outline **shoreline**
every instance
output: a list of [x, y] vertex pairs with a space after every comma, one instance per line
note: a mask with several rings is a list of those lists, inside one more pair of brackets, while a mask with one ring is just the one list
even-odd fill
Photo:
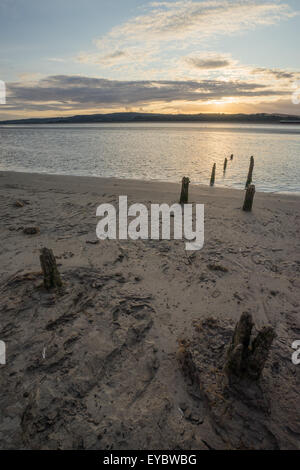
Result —
[[71, 116], [40, 118], [23, 118], [6, 120], [0, 121], [0, 124], [35, 124], [43, 123], [47, 124], [64, 123], [144, 123], [188, 122], [186, 123], [195, 122], [229, 123], [262, 124], [267, 124], [271, 123], [276, 124], [300, 124], [300, 116], [298, 115], [261, 114], [248, 114], [244, 113], [240, 114], [230, 113], [226, 114], [218, 113], [196, 113], [192, 114], [178, 113], [177, 114], [125, 112], [119, 113], [107, 113], [99, 114], [77, 115]]
[[[0, 170], [0, 178], [5, 177], [11, 181], [15, 177], [19, 183], [19, 175], [31, 184], [32, 184], [31, 178], [35, 176], [38, 180], [44, 180], [45, 184], [50, 178], [57, 179], [56, 185], [63, 184], [63, 179], [66, 178], [70, 183], [72, 179], [80, 181], [80, 179], [83, 184], [95, 186], [100, 182], [105, 186], [111, 181], [120, 185], [120, 187], [125, 187], [137, 184], [139, 188], [141, 184], [145, 184], [145, 190], [146, 186], [153, 185], [157, 190], [157, 186], [169, 187], [169, 191], [175, 191], [175, 187], [180, 189], [181, 185], [181, 182], [173, 182], [161, 180], [145, 180], [132, 178], [112, 177], [91, 176], [77, 175], [37, 172], [4, 170]], [[214, 185], [214, 187], [202, 184], [193, 184], [191, 181], [190, 186], [190, 191], [198, 188], [198, 191], [204, 191], [206, 196], [208, 191], [215, 191], [220, 192], [226, 191], [234, 193], [238, 193], [243, 197], [245, 190], [231, 187]], [[299, 198], [300, 196], [300, 192], [290, 192], [286, 191], [282, 192], [272, 192], [256, 191], [255, 196], [262, 195], [278, 197]]]
[[[292, 342], [299, 339], [300, 270], [300, 209], [298, 196], [256, 193], [252, 213], [242, 212], [244, 190], [190, 185], [189, 202], [205, 204], [205, 235], [203, 249], [193, 252], [185, 251], [185, 240], [96, 240], [96, 207], [102, 203], [118, 204], [118, 195], [128, 195], [128, 203], [178, 203], [182, 184], [11, 172], [0, 172], [0, 234], [2, 242], [0, 250], [0, 339], [7, 344], [7, 361], [0, 374], [0, 448], [5, 449], [180, 449], [299, 449], [300, 412], [298, 408], [300, 367], [292, 363]], [[232, 401], [214, 391], [214, 368], [218, 369], [218, 356], [224, 358], [233, 329], [243, 312], [252, 312], [256, 332], [268, 324], [277, 333], [258, 388], [253, 387], [244, 401], [239, 395]], [[192, 391], [180, 365], [180, 352], [183, 339], [198, 346], [197, 334], [200, 325], [206, 325], [202, 330], [204, 360], [198, 362], [200, 378], [206, 381], [206, 398], [201, 395], [199, 385]], [[43, 246], [53, 250], [64, 287], [62, 292], [44, 289], [39, 256]], [[30, 227], [39, 228], [35, 234], [23, 230]], [[225, 412], [229, 406], [232, 413], [229, 422]], [[205, 361], [210, 347], [211, 356]]]

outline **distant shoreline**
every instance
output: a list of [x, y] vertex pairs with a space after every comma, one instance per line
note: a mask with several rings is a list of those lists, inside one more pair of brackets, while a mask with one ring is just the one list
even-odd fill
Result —
[[39, 118], [17, 119], [0, 121], [0, 125], [21, 124], [42, 124], [97, 123], [150, 123], [155, 122], [160, 123], [171, 122], [195, 122], [199, 123], [212, 122], [232, 123], [275, 124], [300, 124], [300, 116], [296, 115], [268, 114], [264, 113], [256, 114], [180, 114], [176, 115], [172, 114], [159, 114], [137, 113], [111, 113], [109, 114], [77, 115], [78, 116], [45, 118]]

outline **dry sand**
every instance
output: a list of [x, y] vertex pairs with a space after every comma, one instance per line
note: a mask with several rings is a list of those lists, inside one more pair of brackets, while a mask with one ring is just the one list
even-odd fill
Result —
[[[180, 185], [164, 183], [2, 172], [0, 176], [1, 252], [0, 287], [0, 338], [7, 344], [7, 364], [0, 366], [0, 448], [69, 449], [214, 449], [240, 448], [261, 449], [300, 449], [300, 366], [293, 365], [291, 343], [300, 338], [299, 302], [300, 243], [299, 238], [300, 209], [298, 196], [256, 193], [253, 213], [242, 212], [243, 191], [190, 186], [190, 202], [205, 203], [205, 244], [200, 252], [186, 252], [183, 241], [101, 241], [95, 244], [96, 208], [102, 202], [118, 203], [118, 195], [128, 195], [128, 202], [171, 203], [178, 201]], [[265, 325], [273, 325], [277, 334], [260, 383], [254, 386], [252, 399], [242, 394], [219, 396], [214, 386], [216, 374], [222, 374], [222, 365], [234, 325], [243, 311], [251, 311], [258, 329]], [[204, 384], [192, 387], [182, 372], [178, 360], [178, 340], [185, 338], [195, 342], [200, 331], [198, 346], [204, 346], [197, 356]], [[38, 251], [45, 246], [53, 249], [64, 283], [64, 292], [46, 292], [42, 286]], [[23, 228], [38, 225], [40, 234], [24, 235]], [[227, 271], [210, 270], [209, 264], [225, 267]], [[21, 208], [14, 204], [21, 200]]]

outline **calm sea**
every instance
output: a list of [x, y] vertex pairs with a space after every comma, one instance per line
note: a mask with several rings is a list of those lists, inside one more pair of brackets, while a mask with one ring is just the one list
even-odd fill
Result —
[[[195, 123], [151, 123], [127, 124], [34, 125], [16, 126], [0, 126], [0, 170], [10, 170], [30, 172], [108, 177], [179, 182], [183, 176], [189, 176], [193, 184], [208, 184], [213, 163], [217, 163], [216, 185], [238, 188], [244, 188], [251, 154], [255, 157], [255, 164], [253, 180], [258, 191], [277, 192], [300, 192], [300, 125], [270, 125]], [[234, 154], [234, 160], [228, 162], [226, 174], [222, 174], [224, 158]]]

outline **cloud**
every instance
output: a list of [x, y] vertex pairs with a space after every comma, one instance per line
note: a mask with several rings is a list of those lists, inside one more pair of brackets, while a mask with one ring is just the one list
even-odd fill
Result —
[[123, 24], [112, 29], [106, 37], [100, 38], [97, 42], [100, 47], [107, 40], [115, 40], [121, 38], [128, 40], [135, 39], [157, 39], [158, 41], [184, 39], [196, 34], [200, 38], [222, 34], [231, 34], [238, 31], [256, 27], [260, 25], [269, 25], [274, 24], [281, 20], [296, 15], [289, 6], [281, 2], [276, 2], [252, 0], [224, 0], [189, 1], [161, 2], [152, 3], [148, 13], [134, 18]]
[[258, 68], [254, 68], [252, 71], [253, 74], [260, 74], [275, 78], [275, 79], [280, 80], [294, 80], [298, 78], [299, 78], [299, 72], [291, 72], [284, 70], [276, 69], [264, 68], [260, 67]]
[[240, 81], [208, 80], [161, 80], [127, 81], [111, 80], [81, 76], [56, 75], [44, 78], [34, 83], [26, 84], [20, 82], [8, 84], [8, 104], [11, 109], [30, 109], [49, 110], [110, 108], [111, 109], [132, 106], [141, 106], [185, 102], [195, 102], [202, 103], [229, 98], [249, 98], [253, 99], [284, 96], [288, 95], [288, 91], [270, 89], [265, 84]]
[[56, 62], [61, 63], [65, 62], [65, 59], [60, 57], [51, 57], [47, 59], [48, 61], [52, 62]]
[[[254, 29], [260, 26], [272, 25], [297, 15], [288, 5], [279, 1], [274, 2], [258, 0], [206, 0], [202, 1], [180, 0], [179, 1], [159, 2], [150, 3], [143, 14], [134, 17], [128, 21], [113, 28], [105, 35], [94, 40], [97, 52], [81, 52], [75, 59], [81, 62], [92, 63], [108, 67], [114, 67], [120, 63], [144, 65], [160, 60], [166, 65], [171, 61], [170, 52], [178, 57], [182, 51], [195, 48], [203, 45], [203, 41], [214, 40], [223, 35], [230, 35]], [[126, 57], [124, 54], [114, 57], [120, 49], [126, 51]]]
[[99, 51], [91, 53], [89, 52], [80, 52], [75, 58], [75, 62], [76, 62], [101, 66], [101, 68], [116, 68], [119, 70], [123, 68], [125, 73], [130, 70], [131, 65], [136, 70], [143, 71], [148, 64], [155, 60], [159, 52], [159, 48], [154, 46], [148, 49], [139, 45], [130, 45], [123, 43], [124, 49], [120, 50], [117, 46], [112, 45]]
[[43, 75], [40, 73], [22, 73], [18, 75], [18, 79], [22, 82], [36, 82], [36, 81], [41, 79]]
[[228, 55], [224, 55], [213, 53], [203, 53], [187, 57], [184, 58], [185, 63], [192, 68], [203, 70], [209, 70], [222, 69], [227, 67], [231, 67], [235, 65], [236, 61], [232, 60]]
[[185, 61], [192, 66], [199, 69], [206, 69], [204, 70], [211, 69], [215, 69], [222, 68], [230, 66], [230, 62], [228, 60], [224, 59], [207, 59], [191, 58], [193, 57], [185, 59], [187, 60]]
[[81, 63], [92, 63], [110, 67], [123, 62], [127, 62], [130, 58], [129, 54], [123, 50], [114, 50], [114, 51], [101, 55], [97, 54], [93, 54], [81, 53], [77, 56], [76, 60]]
[[125, 51], [121, 50], [117, 50], [108, 54], [103, 57], [103, 62], [107, 64], [108, 62], [113, 64], [120, 61], [121, 60], [125, 59], [128, 55]]

